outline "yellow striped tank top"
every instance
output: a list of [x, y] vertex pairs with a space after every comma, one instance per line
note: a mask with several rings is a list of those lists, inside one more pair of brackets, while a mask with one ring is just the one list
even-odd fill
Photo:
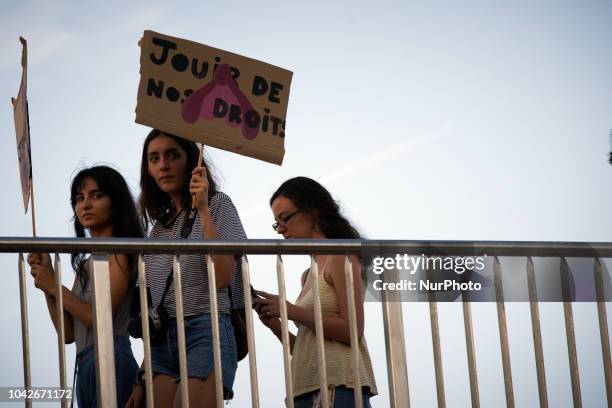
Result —
[[[318, 367], [318, 346], [315, 332], [304, 326], [298, 324], [298, 332], [295, 340], [291, 362], [294, 387], [294, 397], [320, 389], [320, 383]], [[350, 346], [334, 340], [325, 339], [325, 350], [327, 370], [328, 388], [343, 385], [349, 388], [353, 388], [353, 375]], [[322, 314], [326, 316], [340, 316], [340, 311], [334, 287], [325, 281], [323, 273], [319, 273], [319, 283]], [[360, 375], [362, 387], [368, 387], [371, 394], [376, 396], [377, 390], [370, 357], [364, 335], [360, 343]], [[294, 304], [314, 311], [313, 294], [311, 288]]]

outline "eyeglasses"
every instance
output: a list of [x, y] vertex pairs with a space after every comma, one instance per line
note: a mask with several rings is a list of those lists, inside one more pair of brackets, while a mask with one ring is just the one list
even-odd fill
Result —
[[284, 217], [281, 217], [278, 221], [273, 224], [272, 223], [272, 228], [276, 231], [278, 230], [279, 226], [281, 226], [286, 227], [291, 218], [301, 210], [297, 210]]

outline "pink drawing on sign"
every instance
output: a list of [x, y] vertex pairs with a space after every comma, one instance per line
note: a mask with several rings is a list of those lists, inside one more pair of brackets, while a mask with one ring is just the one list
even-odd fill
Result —
[[[228, 125], [235, 128], [241, 126], [241, 130], [244, 137], [249, 140], [254, 139], [257, 135], [259, 130], [257, 125], [255, 128], [247, 126], [245, 119], [246, 113], [253, 110], [252, 105], [239, 88], [232, 76], [230, 66], [226, 64], [223, 64], [218, 66], [214, 73], [213, 79], [207, 84], [192, 93], [184, 102], [181, 109], [181, 115], [185, 122], [192, 124], [196, 122], [199, 118], [203, 118], [207, 120], [224, 117]], [[239, 106], [240, 112], [240, 123], [229, 119], [235, 117], [231, 113], [234, 108]], [[217, 107], [222, 112], [215, 112], [215, 105], [219, 98], [225, 103], [225, 112], [222, 117], [223, 109], [218, 104]], [[215, 117], [215, 113], [219, 115]]]

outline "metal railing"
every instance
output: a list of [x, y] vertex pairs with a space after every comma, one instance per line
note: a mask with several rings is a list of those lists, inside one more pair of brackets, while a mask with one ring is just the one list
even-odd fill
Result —
[[[515, 407], [512, 379], [500, 256], [527, 257], [526, 269], [534, 344], [540, 406], [548, 406], [534, 263], [531, 257], [556, 257], [561, 259], [560, 271], [570, 371], [574, 406], [582, 406], [571, 300], [569, 296], [569, 269], [565, 257], [594, 258], [593, 269], [607, 398], [612, 404], [612, 370], [601, 258], [612, 258], [612, 243], [504, 242], [482, 242], [319, 240], [241, 240], [233, 241], [118, 239], [0, 238], [0, 252], [18, 253], [24, 373], [24, 387], [31, 387], [27, 303], [23, 253], [36, 252], [55, 253], [56, 286], [61, 289], [61, 268], [58, 253], [84, 252], [95, 254], [90, 257], [93, 287], [93, 323], [99, 406], [116, 407], [114, 356], [108, 263], [107, 258], [99, 254], [118, 253], [139, 254], [138, 271], [143, 332], [145, 376], [148, 408], [154, 406], [152, 384], [150, 340], [148, 334], [148, 312], [145, 268], [142, 255], [149, 253], [167, 253], [175, 255], [173, 264], [181, 383], [180, 390], [182, 396], [187, 396], [187, 372], [180, 262], [177, 254], [193, 253], [206, 254], [210, 294], [217, 405], [223, 407], [223, 396], [214, 263], [210, 254], [231, 254], [243, 256], [242, 268], [246, 314], [252, 407], [260, 407], [251, 303], [249, 263], [244, 255], [258, 254], [277, 255], [277, 269], [287, 405], [293, 408], [293, 380], [291, 374], [290, 351], [283, 261], [281, 255], [311, 255], [315, 324], [319, 352], [320, 380], [323, 406], [327, 407], [327, 376], [325, 360], [325, 348], [317, 269], [313, 255], [322, 254], [344, 255], [347, 286], [348, 311], [356, 406], [362, 406], [359, 368], [360, 364], [352, 264], [348, 255], [363, 255], [365, 246], [378, 252], [418, 255], [472, 256], [479, 253], [493, 256], [494, 285], [495, 289], [506, 401], [508, 407]], [[403, 408], [410, 406], [402, 306], [398, 292], [384, 292], [381, 302], [384, 328], [390, 406]], [[480, 403], [469, 293], [463, 291], [462, 300], [472, 406], [479, 407]], [[438, 407], [445, 407], [444, 380], [436, 297], [430, 292], [427, 297], [429, 301]], [[63, 323], [60, 319], [58, 335], [60, 386], [66, 388], [66, 377]], [[62, 317], [62, 291], [58, 290], [57, 312]], [[181, 398], [183, 408], [189, 406], [188, 398]], [[385, 273], [384, 279], [395, 279]], [[62, 407], [67, 406], [67, 400], [62, 400]]]

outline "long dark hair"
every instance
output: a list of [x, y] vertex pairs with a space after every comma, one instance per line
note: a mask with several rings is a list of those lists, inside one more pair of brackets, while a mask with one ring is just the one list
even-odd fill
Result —
[[314, 180], [306, 177], [295, 177], [284, 182], [275, 192], [270, 199], [270, 205], [272, 205], [273, 201], [280, 196], [290, 199], [297, 208], [313, 216], [315, 222], [326, 237], [332, 239], [361, 239], [361, 236], [357, 229], [341, 214], [339, 206], [327, 189]]
[[[80, 170], [72, 180], [70, 200], [74, 215], [73, 219], [75, 232], [77, 237], [85, 237], [85, 230], [78, 218], [75, 210], [77, 194], [82, 190], [86, 178], [90, 178], [96, 181], [101, 192], [110, 198], [111, 203], [110, 220], [113, 237], [140, 238], [144, 236], [143, 230], [133, 197], [126, 182], [119, 172], [107, 166], [100, 165]], [[87, 285], [88, 277], [85, 268], [85, 253], [72, 253], [71, 258], [71, 264], [84, 289]], [[136, 256], [128, 256], [129, 264], [132, 272], [136, 261]]]
[[[140, 184], [141, 190], [139, 198], [139, 206], [145, 228], [148, 229], [149, 222], [153, 221], [165, 223], [171, 219], [175, 214], [175, 209], [169, 195], [161, 190], [154, 179], [148, 172], [148, 159], [147, 154], [148, 146], [152, 140], [159, 136], [163, 135], [174, 139], [182, 150], [186, 153], [187, 160], [186, 165], [185, 177], [181, 194], [182, 198], [182, 207], [187, 209], [191, 204], [191, 195], [189, 191], [189, 186], [191, 178], [191, 169], [197, 167], [200, 153], [199, 149], [195, 143], [177, 136], [153, 129], [148, 135], [144, 143], [142, 152]], [[209, 201], [217, 191], [217, 184], [211, 171], [212, 167], [208, 160], [204, 158], [203, 165], [207, 171], [207, 176], [209, 187], [208, 195]]]

